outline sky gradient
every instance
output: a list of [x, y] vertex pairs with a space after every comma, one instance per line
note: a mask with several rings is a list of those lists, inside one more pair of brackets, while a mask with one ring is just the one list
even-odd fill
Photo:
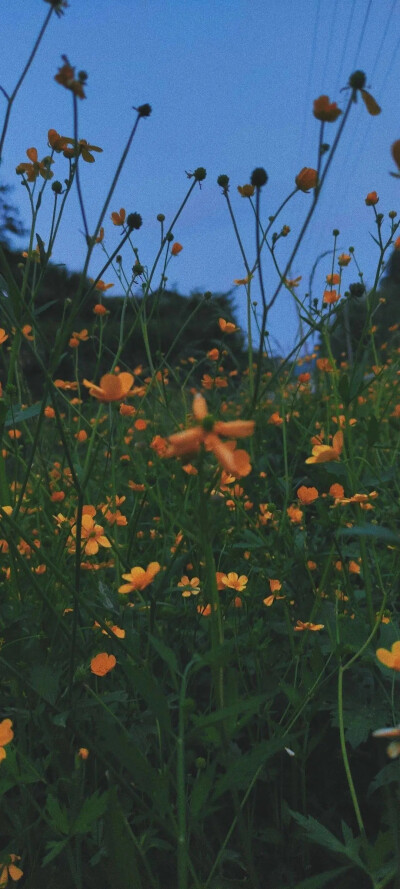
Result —
[[[262, 220], [266, 222], [293, 188], [295, 176], [303, 166], [316, 167], [319, 124], [312, 115], [313, 99], [325, 93], [344, 109], [348, 94], [340, 91], [355, 68], [366, 71], [368, 88], [382, 107], [379, 117], [370, 117], [361, 101], [354, 105], [307, 234], [291, 269], [291, 277], [303, 276], [297, 291], [300, 298], [307, 292], [310, 272], [317, 256], [333, 247], [332, 229], [340, 229], [339, 252], [347, 252], [351, 244], [368, 286], [373, 279], [379, 253], [371, 238], [376, 229], [372, 208], [365, 205], [365, 195], [375, 189], [380, 197], [378, 211], [400, 210], [400, 183], [388, 174], [396, 169], [389, 148], [400, 135], [400, 0], [183, 0], [72, 0], [62, 19], [54, 16], [13, 108], [1, 170], [1, 182], [15, 184], [12, 199], [29, 225], [29, 203], [14, 171], [29, 146], [36, 146], [40, 158], [48, 153], [47, 132], [50, 127], [67, 136], [73, 135], [71, 94], [53, 81], [64, 52], [74, 67], [88, 71], [87, 99], [79, 103], [79, 136], [104, 149], [92, 165], [82, 163], [81, 176], [89, 229], [93, 229], [136, 114], [131, 106], [150, 102], [153, 114], [141, 123], [109, 209], [140, 212], [144, 224], [134, 238], [142, 263], [151, 267], [159, 242], [158, 213], [164, 213], [168, 226], [190, 184], [185, 172], [204, 165], [208, 178], [193, 194], [173, 232], [184, 249], [169, 265], [167, 286], [185, 294], [195, 291], [227, 292], [246, 273], [224, 199], [216, 181], [221, 172], [230, 176], [230, 196], [250, 265], [255, 259], [255, 226], [250, 204], [237, 193], [237, 186], [247, 183], [254, 167], [264, 166], [270, 179], [262, 194]], [[49, 6], [41, 0], [1, 0], [0, 84], [11, 93]], [[85, 253], [80, 210], [74, 193], [61, 226], [52, 261], [65, 263], [69, 270], [80, 270]], [[268, 322], [276, 350], [285, 354], [294, 343], [299, 326], [290, 294], [282, 291]], [[310, 206], [311, 194], [298, 193], [278, 219], [292, 231], [278, 246], [277, 256], [283, 267]], [[312, 294], [321, 298], [331, 263], [329, 255], [318, 264]], [[272, 296], [278, 278], [266, 254], [263, 264], [267, 296]], [[235, 289], [238, 322], [246, 332], [244, 287]], [[47, 242], [51, 190], [36, 229]], [[111, 253], [117, 243], [118, 233], [108, 217], [105, 238]], [[67, 162], [59, 154], [53, 167], [57, 180], [67, 176]], [[99, 248], [92, 258], [90, 273], [94, 278], [105, 260]], [[354, 264], [345, 271], [344, 288], [358, 277]], [[326, 125], [325, 140], [332, 142], [339, 123]], [[122, 292], [111, 268], [105, 277], [116, 284], [108, 295]], [[260, 301], [257, 279], [253, 280], [252, 299]], [[0, 94], [0, 114], [5, 113], [5, 99]]]

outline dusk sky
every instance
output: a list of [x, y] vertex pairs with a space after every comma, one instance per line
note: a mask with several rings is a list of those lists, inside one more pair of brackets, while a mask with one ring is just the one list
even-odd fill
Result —
[[[302, 167], [316, 167], [319, 124], [312, 115], [313, 100], [324, 93], [344, 109], [349, 93], [340, 91], [353, 71], [361, 68], [367, 74], [367, 87], [383, 109], [378, 117], [370, 117], [362, 101], [353, 106], [315, 214], [289, 276], [303, 276], [296, 293], [302, 299], [307, 291], [310, 272], [318, 255], [333, 248], [332, 229], [340, 229], [339, 252], [347, 252], [351, 244], [368, 286], [372, 282], [379, 255], [370, 235], [376, 232], [373, 209], [364, 205], [367, 193], [376, 189], [380, 199], [377, 209], [386, 215], [391, 210], [400, 210], [400, 182], [388, 174], [396, 169], [390, 153], [391, 144], [400, 137], [400, 0], [112, 0], [71, 0], [63, 18], [54, 16], [13, 108], [1, 170], [1, 182], [16, 185], [11, 197], [29, 226], [29, 204], [14, 167], [27, 159], [26, 148], [36, 147], [40, 158], [49, 153], [46, 134], [50, 127], [67, 136], [73, 135], [71, 94], [53, 80], [65, 53], [71, 64], [88, 72], [87, 98], [79, 103], [79, 137], [104, 149], [93, 164], [81, 164], [81, 178], [89, 229], [93, 230], [136, 114], [131, 107], [150, 102], [153, 115], [141, 121], [108, 213], [105, 242], [111, 253], [118, 241], [118, 231], [109, 219], [111, 210], [138, 211], [144, 223], [133, 239], [144, 265], [151, 266], [159, 244], [158, 213], [165, 213], [167, 227], [190, 185], [185, 173], [203, 165], [208, 175], [200, 190], [197, 186], [173, 232], [184, 249], [169, 265], [167, 287], [188, 295], [194, 291], [228, 292], [245, 271], [225, 202], [216, 180], [221, 172], [230, 175], [230, 197], [251, 266], [255, 257], [255, 226], [251, 205], [237, 193], [237, 186], [247, 183], [254, 167], [264, 166], [270, 178], [262, 193], [262, 220], [266, 222], [293, 188], [295, 177]], [[43, 0], [1, 0], [0, 84], [11, 93], [49, 8]], [[79, 271], [86, 252], [79, 207], [74, 193], [66, 212], [52, 260]], [[289, 292], [282, 291], [267, 323], [276, 349], [285, 354], [295, 341], [299, 321]], [[277, 229], [289, 224], [292, 233], [278, 244], [277, 257], [283, 269], [313, 196], [299, 192], [281, 214]], [[329, 255], [318, 264], [312, 296], [322, 297], [326, 275], [332, 270]], [[36, 228], [47, 242], [52, 193], [49, 187]], [[237, 321], [246, 333], [244, 286], [234, 290]], [[278, 280], [266, 253], [263, 265], [267, 297], [272, 295]], [[95, 278], [105, 261], [100, 246], [94, 253], [89, 273]], [[67, 177], [68, 162], [58, 154], [53, 167], [57, 180]], [[358, 277], [353, 263], [345, 270], [343, 290]], [[332, 143], [340, 121], [325, 126], [325, 141]], [[115, 285], [108, 295], [122, 293], [112, 268], [104, 277]], [[258, 280], [254, 278], [251, 299], [260, 300]], [[0, 94], [0, 114], [7, 104]], [[133, 262], [125, 254], [127, 270]], [[25, 250], [23, 239], [14, 245]]]

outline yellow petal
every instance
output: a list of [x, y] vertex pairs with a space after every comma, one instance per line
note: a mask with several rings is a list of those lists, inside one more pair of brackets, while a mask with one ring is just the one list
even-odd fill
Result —
[[381, 114], [381, 108], [371, 94], [365, 90], [361, 90], [361, 95], [365, 105], [370, 115], [375, 116]]

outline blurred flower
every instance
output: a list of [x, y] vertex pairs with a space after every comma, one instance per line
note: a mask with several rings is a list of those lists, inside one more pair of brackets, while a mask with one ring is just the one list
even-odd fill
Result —
[[340, 283], [340, 276], [337, 272], [332, 274], [328, 274], [326, 277], [326, 283], [329, 285], [336, 285]]
[[336, 303], [339, 299], [340, 298], [340, 294], [339, 292], [338, 294], [336, 290], [325, 290], [323, 296], [323, 303], [326, 304], [332, 304]]
[[241, 279], [235, 279], [233, 283], [238, 286], [242, 285], [246, 285], [249, 283], [253, 276], [254, 275], [250, 274], [246, 277]]
[[[94, 289], [103, 292], [109, 289], [115, 285], [113, 283], [107, 284], [103, 281], [102, 280], [98, 280], [95, 285]], [[89, 277], [89, 280], [92, 284], [95, 280]]]
[[109, 313], [105, 306], [101, 304], [96, 304], [93, 308], [93, 312], [97, 315], [104, 315]]
[[20, 856], [12, 853], [8, 855], [8, 863], [0, 862], [0, 889], [4, 889], [8, 884], [8, 880], [9, 876], [13, 881], [19, 881], [23, 875], [23, 871], [19, 867], [15, 865], [15, 861], [20, 860]]
[[0, 345], [4, 343], [8, 338], [8, 336], [9, 336], [3, 328], [0, 328]]
[[87, 78], [84, 72], [79, 72], [77, 80], [75, 77], [75, 68], [69, 64], [65, 56], [62, 57], [65, 63], [58, 71], [54, 78], [57, 83], [72, 91], [74, 95], [82, 99], [86, 97], [83, 88]]
[[91, 672], [96, 675], [102, 677], [115, 668], [116, 664], [116, 659], [114, 655], [110, 655], [104, 652], [98, 654], [91, 659]]
[[317, 631], [325, 627], [321, 624], [315, 624], [308, 622], [303, 622], [299, 620], [298, 620], [295, 627], [294, 626], [295, 631], [305, 631], [303, 630]]
[[219, 318], [218, 321], [219, 326], [222, 332], [228, 334], [236, 332], [239, 328], [237, 328], [235, 324], [226, 320], [222, 318]]
[[[396, 140], [391, 146], [391, 150], [392, 156], [399, 170], [400, 171], [400, 140]], [[400, 178], [400, 172], [399, 173], [391, 173], [391, 175], [397, 178]]]
[[89, 751], [87, 748], [83, 747], [80, 747], [78, 751], [78, 757], [84, 761], [88, 759], [89, 755]]
[[235, 420], [230, 422], [216, 421], [208, 412], [206, 399], [198, 393], [194, 396], [192, 408], [197, 426], [168, 436], [168, 449], [165, 457], [179, 457], [192, 453], [198, 453], [202, 445], [205, 447], [206, 451], [212, 451], [223, 468], [236, 477], [247, 475], [251, 470], [251, 466], [247, 452], [243, 450], [235, 450], [235, 445], [221, 440], [220, 436], [233, 437], [248, 437], [254, 433], [254, 421]]
[[48, 142], [49, 146], [57, 153], [59, 153], [64, 150], [70, 140], [66, 137], [62, 136], [54, 129], [48, 129]]
[[319, 495], [318, 491], [315, 487], [311, 487], [301, 486], [297, 491], [297, 496], [301, 503], [306, 504], [312, 503], [314, 500], [318, 499]]
[[328, 122], [335, 122], [342, 112], [337, 106], [335, 102], [331, 103], [328, 96], [322, 95], [313, 102], [313, 113], [317, 120]]
[[344, 254], [343, 252], [338, 258], [338, 262], [339, 266], [343, 267], [348, 265], [349, 264], [351, 260], [351, 256], [348, 254]]
[[81, 156], [84, 161], [88, 163], [94, 163], [95, 159], [91, 153], [93, 151], [100, 153], [102, 153], [103, 149], [97, 146], [91, 145], [85, 139], [81, 139], [77, 141], [71, 138], [67, 138], [66, 142], [70, 143], [71, 147], [66, 147], [63, 149], [63, 153], [66, 158], [75, 158]]
[[115, 374], [106, 374], [101, 377], [100, 382], [100, 386], [97, 386], [93, 383], [85, 379], [83, 381], [83, 385], [89, 389], [89, 394], [101, 401], [106, 402], [117, 401], [129, 396], [134, 379], [133, 375], [127, 372], [123, 372], [117, 375]]

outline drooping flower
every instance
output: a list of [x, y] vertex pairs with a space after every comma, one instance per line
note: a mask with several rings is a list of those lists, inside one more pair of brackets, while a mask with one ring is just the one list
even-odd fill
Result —
[[20, 880], [23, 875], [23, 871], [14, 863], [20, 859], [20, 856], [12, 853], [8, 855], [8, 862], [6, 863], [0, 862], [0, 889], [4, 889], [8, 884], [9, 877], [15, 882]]
[[114, 655], [111, 655], [105, 652], [101, 652], [91, 659], [91, 672], [96, 675], [102, 677], [115, 668], [116, 664], [116, 659]]
[[122, 578], [129, 582], [124, 584], [118, 588], [118, 592], [123, 594], [132, 592], [136, 590], [142, 591], [144, 589], [153, 582], [154, 578], [161, 568], [160, 564], [157, 562], [150, 562], [146, 570], [139, 566], [136, 566], [131, 569], [130, 573], [122, 574]]
[[294, 629], [296, 631], [303, 631], [308, 630], [313, 631], [317, 631], [325, 627], [321, 624], [314, 624], [310, 622], [303, 622], [298, 620]]
[[212, 451], [223, 468], [236, 477], [245, 476], [251, 471], [251, 466], [247, 452], [243, 450], [237, 450], [232, 442], [223, 442], [219, 436], [239, 438], [251, 436], [254, 431], [254, 421], [246, 421], [236, 420], [227, 422], [217, 421], [208, 412], [206, 399], [199, 392], [194, 396], [192, 408], [197, 425], [192, 428], [168, 436], [168, 447], [165, 457], [180, 457], [187, 454], [198, 453], [203, 445], [206, 451]]
[[96, 398], [100, 401], [105, 402], [117, 401], [129, 396], [134, 379], [133, 375], [127, 372], [123, 372], [119, 374], [106, 374], [101, 377], [99, 387], [84, 378], [83, 385], [89, 389], [89, 394]]
[[324, 122], [335, 122], [342, 112], [337, 106], [337, 103], [333, 102], [331, 103], [328, 96], [322, 95], [313, 102], [313, 113], [315, 118]]
[[66, 57], [67, 56], [62, 56], [64, 63], [59, 69], [54, 78], [57, 83], [72, 91], [74, 95], [82, 99], [86, 98], [83, 88], [87, 79], [87, 75], [82, 70], [78, 74], [78, 78], [75, 77], [75, 68], [70, 65]]
[[[107, 284], [103, 281], [102, 280], [98, 280], [95, 285], [94, 289], [103, 292], [109, 289], [115, 285], [112, 283]], [[89, 278], [89, 282], [93, 283], [94, 279]]]

